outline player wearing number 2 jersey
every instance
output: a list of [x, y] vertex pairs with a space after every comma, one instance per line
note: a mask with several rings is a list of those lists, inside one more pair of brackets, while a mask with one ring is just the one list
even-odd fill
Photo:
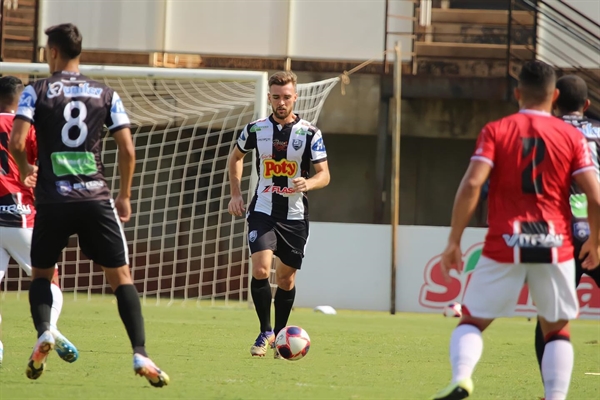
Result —
[[[49, 313], [52, 297], [49, 285], [52, 274], [49, 270], [56, 262], [71, 235], [77, 234], [82, 252], [103, 268], [106, 277], [117, 299], [119, 312], [133, 347], [135, 372], [147, 378], [153, 386], [162, 387], [170, 380], [146, 355], [144, 326], [138, 294], [130, 275], [127, 245], [121, 223], [129, 220], [131, 212], [130, 203], [131, 185], [135, 162], [135, 154], [129, 127], [129, 120], [119, 96], [110, 88], [79, 73], [79, 59], [82, 39], [77, 27], [71, 24], [63, 24], [46, 29], [48, 39], [46, 49], [51, 77], [37, 81], [25, 89], [20, 99], [9, 146], [23, 179], [38, 178], [35, 190], [37, 206], [31, 250], [32, 266], [32, 281], [29, 293], [32, 317], [39, 337], [25, 371], [29, 379], [37, 379], [43, 372], [47, 356], [56, 343], [49, 329]], [[119, 193], [114, 204], [104, 178], [101, 157], [101, 142], [104, 131], [105, 125], [118, 144], [118, 165], [121, 176]], [[37, 131], [39, 169], [28, 163], [25, 151], [26, 136], [32, 124]]]
[[585, 257], [584, 268], [595, 268], [599, 262], [598, 245], [600, 238], [600, 186], [586, 140], [576, 129], [551, 115], [552, 105], [557, 96], [555, 72], [552, 67], [540, 61], [530, 61], [523, 64], [515, 94], [521, 109], [518, 113], [486, 125], [479, 136], [475, 153], [456, 195], [452, 218], [452, 229], [441, 262], [443, 272], [448, 276], [450, 269], [458, 269], [462, 266], [461, 237], [475, 209], [482, 185], [489, 176], [489, 227], [481, 257], [471, 277], [463, 298], [463, 318], [451, 336], [450, 355], [453, 376], [451, 384], [436, 395], [434, 399], [461, 399], [469, 396], [473, 389], [472, 373], [482, 353], [483, 344], [482, 333], [496, 317], [511, 316], [525, 282], [535, 304], [546, 342], [542, 366], [546, 399], [565, 399], [568, 391], [573, 364], [573, 348], [570, 342], [569, 321], [578, 316], [578, 301], [575, 290], [575, 267], [571, 237], [571, 212], [569, 204], [569, 192], [572, 178], [588, 197], [588, 210], [591, 235], [581, 252]]

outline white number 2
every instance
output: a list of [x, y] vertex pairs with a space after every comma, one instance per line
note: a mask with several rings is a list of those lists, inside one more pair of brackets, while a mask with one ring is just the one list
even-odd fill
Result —
[[[78, 147], [84, 143], [87, 137], [88, 131], [88, 127], [84, 121], [87, 115], [87, 109], [85, 104], [80, 101], [72, 101], [65, 106], [63, 114], [64, 117], [67, 122], [62, 129], [62, 140], [64, 144], [70, 147]], [[69, 136], [70, 129], [75, 126], [77, 126], [79, 130], [79, 134], [75, 139], [71, 139]], [[72, 117], [72, 112], [74, 109], [78, 109], [79, 113], [77, 117]]]

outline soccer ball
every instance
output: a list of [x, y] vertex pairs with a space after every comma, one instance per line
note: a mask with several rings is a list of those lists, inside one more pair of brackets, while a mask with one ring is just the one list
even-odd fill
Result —
[[443, 311], [443, 315], [446, 317], [453, 317], [460, 318], [462, 315], [462, 308], [461, 304], [456, 302], [453, 302], [444, 307]]
[[296, 326], [288, 326], [281, 330], [278, 334], [275, 340], [275, 346], [280, 356], [291, 361], [299, 360], [305, 356], [308, 352], [310, 347], [310, 339], [306, 331], [300, 327]]

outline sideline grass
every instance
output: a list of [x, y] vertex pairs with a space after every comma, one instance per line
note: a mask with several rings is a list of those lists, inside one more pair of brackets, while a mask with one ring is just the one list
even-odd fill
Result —
[[[258, 332], [255, 311], [246, 308], [196, 307], [195, 303], [142, 307], [145, 316], [148, 351], [154, 361], [171, 376], [171, 385], [161, 389], [151, 388], [144, 379], [134, 376], [128, 339], [111, 297], [73, 301], [66, 299], [59, 327], [80, 349], [80, 359], [70, 365], [52, 354], [44, 374], [38, 381], [29, 381], [23, 372], [35, 340], [26, 295], [18, 301], [14, 293], [5, 293], [1, 302], [4, 363], [0, 370], [0, 399], [277, 399], [281, 398], [320, 399], [425, 399], [447, 384], [450, 377], [447, 348], [450, 334], [457, 320], [446, 319], [439, 315], [374, 313], [345, 311], [333, 316], [314, 313], [310, 310], [298, 309], [293, 312], [290, 323], [303, 326], [311, 337], [311, 349], [306, 358], [297, 362], [274, 360], [271, 353], [264, 359], [251, 358], [249, 348]], [[475, 388], [473, 399], [539, 399], [543, 393], [533, 348], [534, 323], [522, 318], [497, 320], [484, 335], [484, 354], [474, 376]], [[586, 375], [586, 372], [600, 373], [600, 321], [575, 321], [572, 331], [576, 355], [576, 364], [570, 394], [570, 399], [600, 399], [600, 376]]]

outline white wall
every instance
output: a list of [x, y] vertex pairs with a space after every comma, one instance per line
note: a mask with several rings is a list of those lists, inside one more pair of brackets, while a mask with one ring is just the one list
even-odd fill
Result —
[[340, 1], [336, 0], [291, 0], [291, 8], [293, 17], [290, 28], [290, 47], [289, 56], [299, 58], [340, 59], [363, 60], [374, 58], [382, 60], [385, 34], [385, 0]]
[[81, 31], [84, 39], [83, 46], [87, 49], [107, 49], [137, 51], [153, 51], [163, 49], [165, 0], [138, 0], [134, 1], [120, 0], [116, 1], [62, 0], [41, 0], [41, 9], [39, 39], [40, 44], [46, 44], [45, 29], [53, 25], [68, 22], [76, 24]]
[[[600, 53], [596, 52], [591, 52], [590, 48], [565, 34], [554, 25], [550, 23], [546, 17], [542, 15], [539, 20], [538, 30], [539, 40], [538, 48], [539, 58], [554, 65], [561, 67], [570, 67], [575, 65], [587, 68], [600, 68]], [[600, 1], [596, 0], [565, 0], [565, 2], [578, 10], [596, 23], [600, 23]], [[571, 11], [557, 0], [546, 0], [549, 5], [564, 13], [568, 17], [577, 22], [600, 37], [600, 29]], [[573, 61], [566, 60], [551, 50], [549, 46], [554, 46], [561, 52], [573, 60]], [[600, 42], [595, 41], [596, 46], [600, 46]], [[544, 6], [543, 9], [548, 10]]]
[[287, 53], [289, 5], [287, 0], [264, 1], [253, 1], [235, 0], [223, 1], [205, 0], [187, 1], [167, 0], [165, 52], [188, 52], [210, 54], [246, 55], [265, 56], [281, 56]]
[[[301, 270], [297, 275], [298, 290], [295, 304], [299, 307], [314, 307], [320, 305], [329, 305], [339, 309], [373, 310], [386, 311], [390, 310], [390, 293], [391, 227], [382, 225], [318, 223], [312, 223], [305, 261]], [[448, 227], [400, 226], [398, 237], [398, 265], [396, 286], [398, 311], [440, 313], [445, 305], [454, 301], [461, 301], [472, 269], [460, 274], [453, 272], [451, 283], [446, 283], [439, 273], [439, 255], [443, 251], [449, 231]], [[581, 308], [581, 318], [600, 319], [600, 291], [590, 278], [584, 276], [578, 290]], [[479, 257], [486, 230], [481, 228], [468, 228], [464, 234], [462, 246], [465, 264], [474, 266]], [[535, 315], [535, 309], [525, 286], [515, 309], [515, 315]]]
[[[40, 40], [45, 43], [44, 28], [57, 23], [72, 22], [81, 28], [84, 38], [85, 49], [107, 49], [137, 51], [159, 51], [246, 56], [265, 56], [315, 59], [382, 60], [385, 36], [385, 0], [361, 0], [357, 1], [323, 0], [198, 0], [191, 1], [173, 0], [107, 0], [103, 1], [42, 0], [42, 10]], [[412, 2], [405, 0], [392, 0], [390, 4], [390, 11], [412, 17]], [[412, 25], [410, 21], [391, 18], [390, 29], [412, 31]], [[405, 51], [410, 52], [410, 38], [406, 35], [403, 39]]]

